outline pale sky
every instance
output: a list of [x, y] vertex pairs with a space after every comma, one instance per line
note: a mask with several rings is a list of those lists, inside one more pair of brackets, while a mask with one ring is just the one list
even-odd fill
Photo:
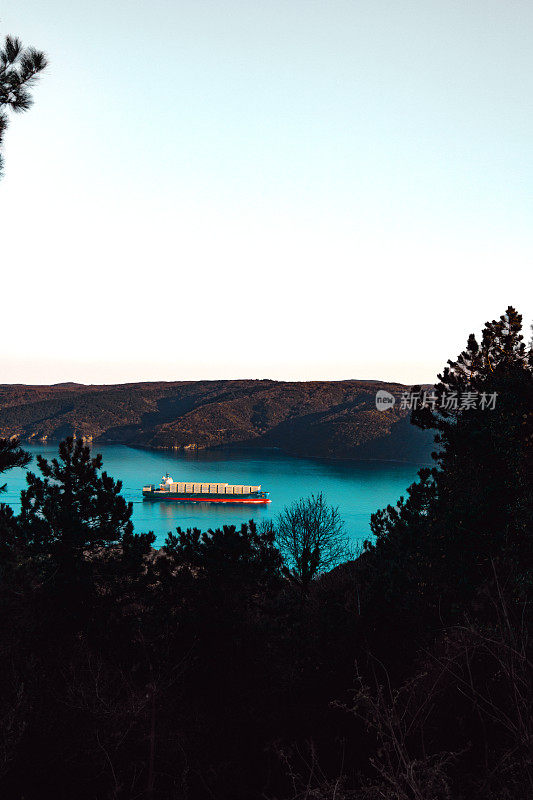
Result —
[[11, 34], [47, 52], [51, 65], [34, 89], [35, 107], [11, 121], [5, 144], [5, 176], [0, 182], [0, 212], [2, 295], [0, 382], [103, 382], [244, 377], [302, 379], [376, 378], [410, 383], [432, 381], [444, 363], [463, 348], [467, 335], [514, 303], [530, 325], [533, 315], [533, 4], [528, 0], [339, 0], [111, 1], [29, 0], [0, 5], [0, 35]]

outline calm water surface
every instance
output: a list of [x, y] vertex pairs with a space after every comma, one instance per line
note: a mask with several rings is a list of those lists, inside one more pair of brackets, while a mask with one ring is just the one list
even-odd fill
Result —
[[[184, 528], [195, 526], [206, 529], [224, 524], [238, 524], [252, 517], [257, 521], [275, 517], [286, 505], [299, 498], [322, 491], [330, 504], [338, 505], [347, 529], [354, 543], [370, 537], [369, 519], [372, 512], [396, 501], [414, 479], [421, 464], [404, 464], [389, 462], [331, 462], [290, 457], [275, 451], [256, 451], [206, 452], [191, 454], [139, 449], [118, 445], [94, 445], [94, 451], [102, 453], [104, 469], [114, 478], [122, 480], [125, 499], [133, 503], [133, 520], [136, 532], [154, 531], [157, 546], [163, 544], [166, 533], [180, 526]], [[145, 483], [158, 483], [163, 473], [168, 471], [175, 481], [204, 482], [226, 482], [236, 484], [261, 484], [263, 489], [269, 491], [272, 502], [266, 506], [241, 506], [217, 504], [180, 504], [169, 502], [143, 502], [141, 490]], [[15, 469], [1, 477], [7, 482], [7, 493], [0, 498], [18, 510], [20, 503], [20, 490], [25, 487], [25, 469]], [[33, 455], [40, 453], [49, 459], [57, 454], [57, 445], [24, 445]], [[38, 470], [34, 461], [28, 469]]]

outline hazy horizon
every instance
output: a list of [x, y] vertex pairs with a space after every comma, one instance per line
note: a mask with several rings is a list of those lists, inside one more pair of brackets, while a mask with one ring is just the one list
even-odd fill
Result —
[[5, 165], [0, 187], [0, 213], [3, 225], [3, 346], [0, 358], [0, 383], [117, 383], [162, 380], [228, 379], [242, 376], [288, 380], [383, 380], [408, 384], [432, 383], [447, 361], [463, 350], [468, 336], [515, 304], [529, 326], [533, 317], [532, 144], [533, 6], [525, 2], [414, 0], [399, 4], [389, 0], [321, 0], [261, 3], [256, 0], [201, 0], [95, 3], [31, 0], [3, 11], [0, 30], [46, 52], [50, 65], [34, 88], [34, 107], [12, 118], [5, 137]]

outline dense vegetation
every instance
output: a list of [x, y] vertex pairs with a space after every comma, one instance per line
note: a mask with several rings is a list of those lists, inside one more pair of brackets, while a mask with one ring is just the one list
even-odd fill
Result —
[[[522, 341], [520, 316], [510, 307], [501, 319], [487, 324], [479, 344], [472, 335], [464, 352], [439, 375], [434, 406], [413, 410], [412, 422], [439, 435], [434, 469], [424, 469], [404, 499], [372, 516], [373, 538], [356, 558], [328, 570], [328, 551], [314, 531], [313, 502], [297, 504], [274, 528], [257, 529], [253, 523], [207, 532], [177, 530], [157, 552], [151, 534], [135, 534], [119, 488], [80, 441], [66, 440], [54, 462], [38, 461], [42, 477], [29, 473], [20, 516], [0, 507], [0, 795], [7, 798], [149, 798], [314, 800], [525, 800], [533, 795], [532, 534], [533, 353]], [[453, 392], [498, 393], [494, 409], [446, 407], [443, 398]], [[0, 471], [27, 461], [16, 441], [0, 443]], [[342, 533], [338, 518], [322, 501], [319, 517], [338, 536]], [[284, 563], [278, 542], [287, 556], [287, 529], [302, 535]]]
[[409, 425], [408, 413], [397, 406], [386, 412], [377, 411], [375, 403], [376, 390], [385, 389], [400, 397], [406, 386], [370, 381], [338, 381], [284, 382], [265, 380], [236, 380], [133, 384], [112, 386], [86, 386], [71, 384], [50, 387], [0, 386], [0, 435], [7, 437], [18, 435], [23, 440], [46, 437], [53, 440], [73, 435], [103, 442], [115, 442], [161, 448], [189, 449], [241, 445], [260, 447], [278, 447], [289, 453], [316, 457], [409, 460], [429, 461], [431, 438], [427, 432]]

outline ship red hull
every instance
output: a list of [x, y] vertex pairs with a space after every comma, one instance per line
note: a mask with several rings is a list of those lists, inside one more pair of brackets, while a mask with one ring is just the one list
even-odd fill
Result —
[[238, 499], [234, 498], [228, 499], [212, 499], [204, 498], [206, 499], [190, 498], [174, 498], [184, 502], [188, 502], [227, 503], [254, 504], [266, 504], [271, 502], [271, 500], [266, 498], [264, 499]]
[[171, 501], [191, 503], [205, 502], [206, 503], [227, 503], [250, 504], [267, 504], [272, 501], [268, 498], [255, 498], [251, 499], [247, 498], [209, 498], [191, 497], [171, 495], [168, 493], [162, 493], [158, 496], [155, 492], [148, 495], [144, 495], [144, 499], [155, 501]]

